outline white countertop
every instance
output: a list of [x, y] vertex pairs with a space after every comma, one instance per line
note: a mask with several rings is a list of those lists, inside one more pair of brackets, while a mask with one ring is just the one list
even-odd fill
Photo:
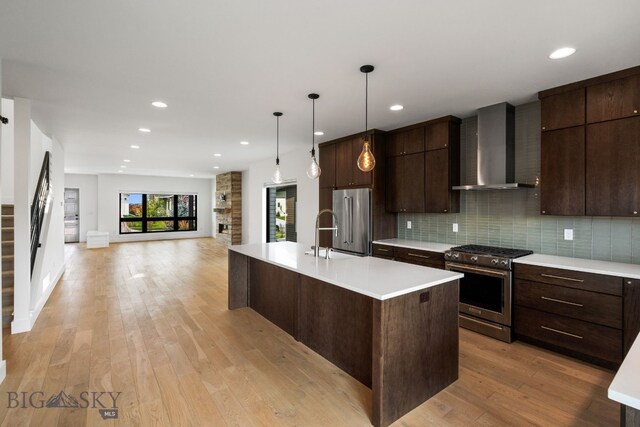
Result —
[[373, 241], [374, 244], [388, 245], [398, 247], [420, 250], [425, 250], [435, 252], [443, 253], [451, 248], [455, 245], [448, 244], [428, 242], [412, 240], [400, 239], [394, 238], [392, 239], [388, 239]]
[[291, 242], [266, 243], [230, 246], [229, 250], [276, 265], [325, 282], [380, 300], [388, 299], [462, 278], [463, 274], [371, 257], [361, 257], [332, 252], [332, 259], [317, 258], [304, 253], [308, 248], [300, 244]]
[[631, 348], [615, 376], [613, 381], [609, 387], [608, 392], [609, 399], [634, 408], [640, 410], [640, 381], [637, 380], [640, 378], [640, 334], [635, 340]]
[[530, 255], [514, 259], [513, 262], [516, 263], [571, 270], [597, 274], [601, 274], [633, 279], [640, 279], [640, 265], [577, 258], [538, 254]]

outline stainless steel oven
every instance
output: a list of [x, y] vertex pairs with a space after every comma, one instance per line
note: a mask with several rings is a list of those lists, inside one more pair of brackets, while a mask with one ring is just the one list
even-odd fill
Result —
[[513, 284], [511, 259], [532, 253], [531, 251], [473, 245], [467, 245], [453, 248], [445, 253], [445, 269], [462, 273], [464, 277], [460, 280], [460, 295], [459, 306], [460, 326], [495, 338], [507, 342], [512, 342], [512, 292]]

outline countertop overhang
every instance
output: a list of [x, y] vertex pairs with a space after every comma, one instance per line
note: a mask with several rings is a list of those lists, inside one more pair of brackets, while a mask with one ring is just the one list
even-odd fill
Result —
[[632, 346], [621, 365], [608, 389], [608, 397], [612, 400], [635, 409], [640, 410], [640, 383], [638, 380], [638, 374], [640, 371], [640, 334], [635, 340]]
[[379, 300], [384, 300], [460, 279], [463, 274], [437, 269], [392, 261], [379, 258], [354, 256], [341, 253], [333, 253], [334, 258], [327, 260], [323, 258], [304, 254], [308, 247], [292, 242], [275, 242], [229, 246], [229, 250], [282, 267], [306, 276], [338, 286]]

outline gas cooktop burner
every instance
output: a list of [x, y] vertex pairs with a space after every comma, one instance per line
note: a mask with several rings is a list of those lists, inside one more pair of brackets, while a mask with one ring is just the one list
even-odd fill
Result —
[[454, 247], [450, 250], [460, 252], [473, 254], [484, 255], [498, 256], [508, 258], [515, 258], [523, 256], [532, 254], [534, 251], [527, 250], [508, 248], [494, 247], [490, 246], [478, 245], [463, 245], [461, 246]]

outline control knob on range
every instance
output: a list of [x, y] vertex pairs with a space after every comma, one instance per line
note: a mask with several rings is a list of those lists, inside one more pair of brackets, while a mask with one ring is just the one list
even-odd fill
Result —
[[444, 258], [451, 258], [451, 253], [449, 252], [445, 252], [444, 256], [446, 257]]
[[501, 263], [502, 265], [507, 266], [509, 262], [507, 261], [509, 260], [502, 260]]
[[497, 259], [492, 259], [491, 262], [493, 265], [497, 265], [499, 262], [499, 260]]
[[473, 256], [469, 259], [473, 262], [477, 262], [478, 260], [478, 256]]
[[454, 259], [458, 259], [459, 257], [459, 253], [455, 253], [455, 251], [452, 256], [453, 256]]

